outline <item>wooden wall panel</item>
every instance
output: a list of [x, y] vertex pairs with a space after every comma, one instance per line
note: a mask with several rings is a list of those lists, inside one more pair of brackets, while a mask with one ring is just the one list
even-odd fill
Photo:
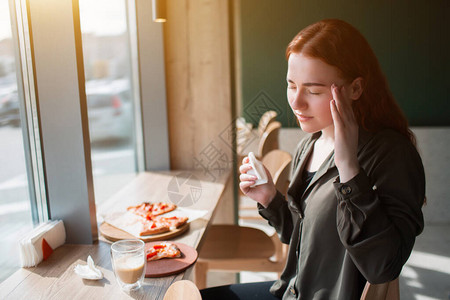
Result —
[[186, 168], [183, 162], [183, 156], [192, 158], [194, 154], [193, 144], [195, 139], [186, 139], [182, 129], [183, 127], [186, 132], [194, 132], [194, 127], [193, 120], [191, 92], [189, 76], [189, 48], [187, 4], [186, 0], [172, 0], [167, 2], [167, 17], [168, 21], [164, 24], [164, 36], [165, 48], [167, 101], [169, 132], [169, 137], [171, 169]]
[[[231, 89], [230, 80], [230, 57], [228, 0], [167, 0], [167, 21], [164, 25], [167, 99], [171, 169], [186, 169], [199, 168], [209, 172], [213, 181], [221, 170], [216, 167], [232, 169], [232, 152], [230, 136], [226, 134], [230, 128], [232, 120]], [[232, 223], [234, 218], [233, 184], [228, 183], [216, 217], [223, 223]], [[215, 161], [207, 161], [214, 156]]]
[[230, 62], [228, 24], [228, 2], [224, 0], [167, 0], [167, 21], [164, 25], [168, 111], [171, 165], [173, 169], [189, 169], [195, 166], [194, 158], [200, 156], [202, 151], [212, 143], [231, 159], [231, 153], [230, 143], [224, 143], [219, 136], [231, 125]]

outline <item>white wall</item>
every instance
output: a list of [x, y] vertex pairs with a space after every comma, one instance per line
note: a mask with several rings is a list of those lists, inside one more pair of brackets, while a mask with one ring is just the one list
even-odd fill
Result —
[[412, 128], [417, 138], [419, 152], [422, 158], [425, 170], [426, 178], [426, 185], [427, 205], [423, 208], [426, 224], [450, 224], [450, 207], [449, 203], [450, 197], [450, 181], [450, 127], [434, 128], [419, 127]]

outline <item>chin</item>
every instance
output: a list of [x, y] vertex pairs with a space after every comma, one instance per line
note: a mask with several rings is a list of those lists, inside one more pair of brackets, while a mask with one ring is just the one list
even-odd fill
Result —
[[300, 122], [300, 126], [301, 130], [307, 133], [312, 133], [310, 134], [315, 133], [321, 131], [321, 129], [317, 129], [317, 128], [305, 125], [302, 125]]

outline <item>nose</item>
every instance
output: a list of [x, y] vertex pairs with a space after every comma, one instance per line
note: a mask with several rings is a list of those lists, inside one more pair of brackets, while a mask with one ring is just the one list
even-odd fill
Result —
[[306, 109], [308, 105], [306, 100], [302, 94], [301, 91], [297, 91], [296, 93], [292, 93], [290, 101], [290, 105], [292, 109], [297, 110], [302, 110]]

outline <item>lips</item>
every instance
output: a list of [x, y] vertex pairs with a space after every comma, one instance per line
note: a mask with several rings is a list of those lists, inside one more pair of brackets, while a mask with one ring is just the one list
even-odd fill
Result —
[[301, 114], [295, 113], [295, 114], [297, 118], [300, 122], [306, 122], [312, 119], [313, 117], [306, 116]]

